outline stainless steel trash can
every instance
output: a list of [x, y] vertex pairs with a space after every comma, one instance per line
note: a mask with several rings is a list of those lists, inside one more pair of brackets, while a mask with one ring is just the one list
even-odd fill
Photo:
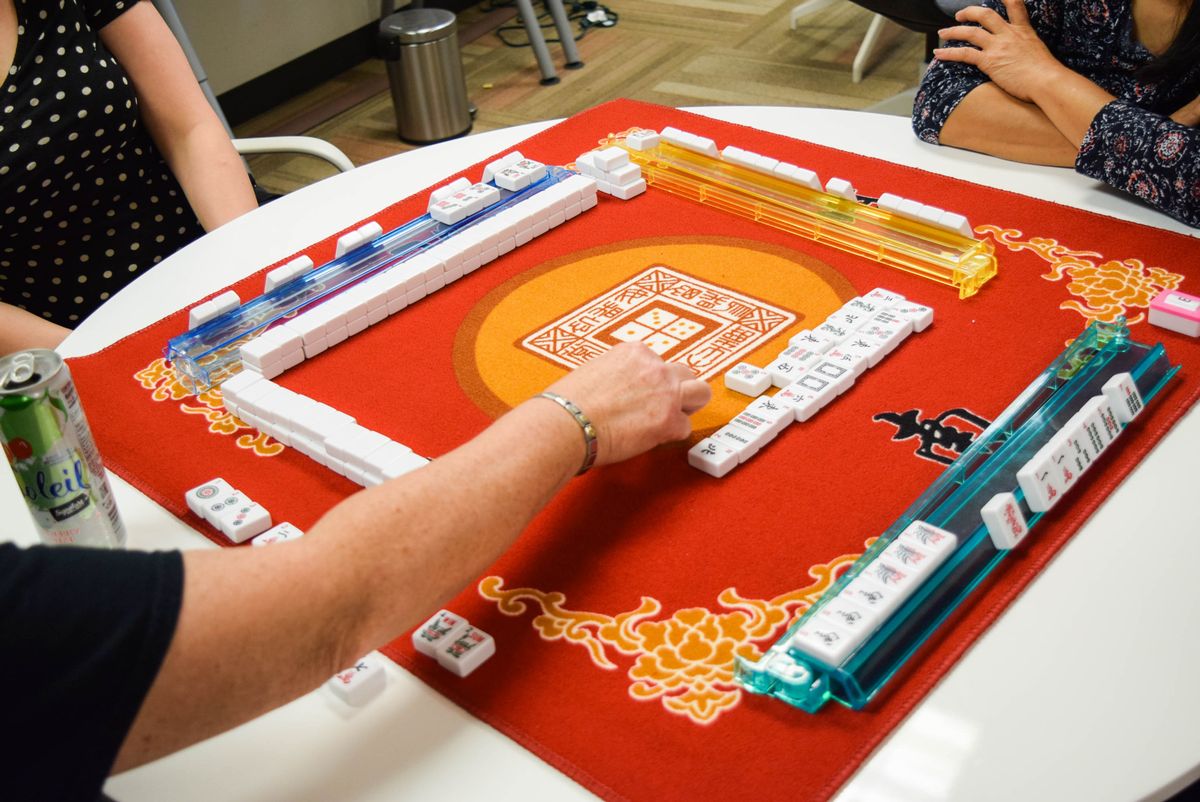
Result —
[[386, 64], [399, 137], [406, 142], [425, 144], [453, 138], [468, 133], [472, 124], [456, 31], [456, 16], [446, 9], [421, 8], [403, 10], [389, 15], [381, 21], [379, 33], [380, 52]]

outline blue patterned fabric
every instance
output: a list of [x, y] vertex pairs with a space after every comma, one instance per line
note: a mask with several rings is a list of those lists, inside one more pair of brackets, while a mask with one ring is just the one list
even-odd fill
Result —
[[[1140, 82], [1134, 73], [1154, 57], [1134, 38], [1131, 0], [1025, 0], [1032, 26], [1054, 55], [1067, 67], [1091, 80], [1117, 98], [1097, 114], [1085, 136], [1076, 161], [1075, 170], [1138, 197], [1167, 214], [1191, 226], [1200, 227], [1200, 130], [1170, 121], [1168, 116], [1200, 95], [1200, 64], [1193, 65], [1180, 80]], [[935, 60], [923, 79], [914, 102], [913, 131], [923, 140], [938, 145], [940, 132], [950, 114], [971, 90], [989, 80], [983, 72], [971, 65]], [[981, 4], [1007, 17], [1001, 0], [985, 0]], [[970, 46], [963, 42], [951, 42], [948, 46]]]

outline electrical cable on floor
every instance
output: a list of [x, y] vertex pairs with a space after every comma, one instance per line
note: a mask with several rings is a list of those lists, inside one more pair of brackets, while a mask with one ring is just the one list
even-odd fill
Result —
[[[618, 13], [594, 0], [585, 0], [570, 3], [566, 9], [568, 20], [579, 25], [579, 33], [574, 37], [574, 41], [578, 41], [594, 28], [606, 28], [615, 26], [619, 18]], [[512, 32], [525, 33], [524, 25], [519, 23], [498, 27], [495, 32], [497, 36], [506, 47], [530, 47], [529, 41], [513, 40]], [[486, 0], [480, 7], [485, 13], [496, 9], [513, 5], [512, 0]], [[555, 27], [548, 11], [542, 11], [538, 16], [538, 26], [544, 30], [550, 30]], [[562, 43], [558, 37], [545, 37], [545, 43]]]

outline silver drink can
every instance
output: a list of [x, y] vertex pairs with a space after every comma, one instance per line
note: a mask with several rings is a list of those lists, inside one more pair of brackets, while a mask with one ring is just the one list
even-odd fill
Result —
[[56, 352], [46, 349], [33, 349], [0, 357], [0, 441], [44, 543], [116, 548], [124, 547], [126, 536], [106, 475], [67, 366]]

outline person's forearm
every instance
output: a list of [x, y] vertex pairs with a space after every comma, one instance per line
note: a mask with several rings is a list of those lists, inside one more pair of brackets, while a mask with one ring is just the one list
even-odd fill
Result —
[[1017, 100], [993, 83], [983, 83], [968, 93], [949, 116], [939, 135], [940, 143], [1020, 162], [1057, 166], [1073, 166], [1079, 149], [1068, 141], [1050, 119], [1035, 105]]
[[[161, 133], [153, 136], [170, 168], [182, 187], [195, 214], [206, 231], [211, 231], [258, 206], [245, 166], [224, 129], [217, 124], [214, 117], [213, 121], [199, 125], [184, 134], [165, 135]], [[155, 127], [148, 118], [147, 125], [154, 133]]]
[[70, 330], [9, 304], [0, 302], [0, 355], [30, 348], [57, 348], [63, 339], [69, 334]]
[[1094, 119], [1101, 109], [1116, 98], [1112, 95], [1085, 77], [1060, 65], [1046, 79], [1035, 84], [1031, 91], [1031, 99], [1062, 135], [1077, 151]]
[[259, 549], [185, 554], [185, 597], [172, 647], [117, 760], [119, 772], [225, 730], [307, 692], [363, 654], [418, 623], [493, 563], [549, 498], [572, 477], [584, 454], [580, 427], [554, 403], [536, 398], [517, 408], [472, 441], [406, 477], [355, 494], [329, 512], [300, 540]]

